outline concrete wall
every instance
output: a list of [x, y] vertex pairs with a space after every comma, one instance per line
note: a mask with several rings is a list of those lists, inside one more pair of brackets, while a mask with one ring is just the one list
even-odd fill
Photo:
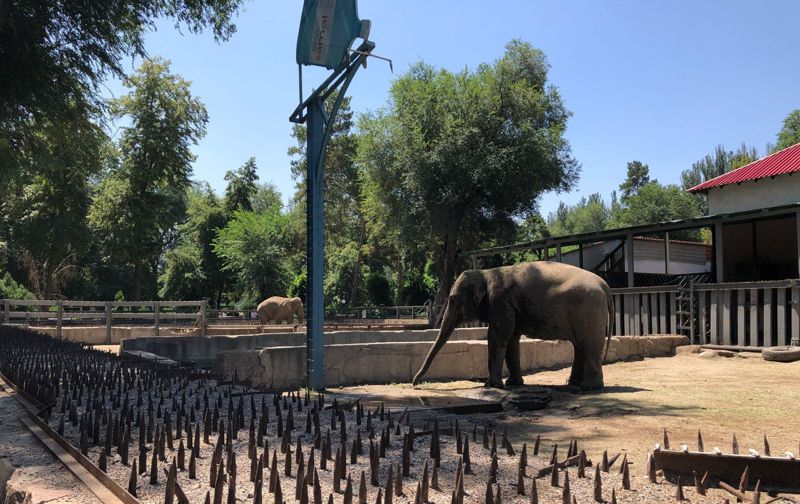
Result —
[[800, 202], [800, 176], [784, 174], [771, 178], [766, 178], [755, 181], [746, 181], [739, 184], [733, 184], [709, 189], [708, 196], [709, 214], [729, 213], [792, 204]]
[[[146, 337], [124, 340], [121, 345], [121, 351], [135, 350], [148, 352], [179, 361], [193, 361], [201, 365], [211, 365], [221, 352], [236, 350], [249, 350], [276, 347], [302, 347], [305, 356], [306, 333], [283, 332], [251, 335], [202, 337], [198, 336], [158, 337]], [[379, 331], [339, 331], [325, 332], [325, 345], [355, 344], [364, 345], [375, 343], [420, 341], [425, 342], [433, 341], [438, 333], [436, 329], [426, 330]], [[484, 339], [486, 335], [486, 328], [458, 328], [449, 340], [471, 340]]]
[[[421, 365], [430, 347], [430, 342], [393, 342], [368, 344], [334, 344], [325, 346], [325, 386], [340, 386], [367, 383], [409, 383]], [[238, 350], [221, 352], [215, 366], [215, 371], [231, 377], [235, 372], [240, 379], [250, 379], [255, 385], [273, 389], [290, 389], [303, 386], [305, 381], [306, 357], [305, 346], [282, 346], [256, 350]], [[441, 349], [425, 378], [429, 380], [485, 379], [487, 375], [487, 343], [483, 341], [456, 341], [452, 340]], [[688, 337], [665, 335], [641, 337], [621, 336], [613, 337], [609, 351], [609, 362], [627, 359], [673, 355], [677, 346], [689, 344]], [[520, 345], [521, 363], [524, 373], [538, 369], [555, 368], [571, 365], [573, 358], [572, 343], [561, 341], [523, 340]]]
[[[118, 326], [112, 327], [111, 342], [107, 341], [106, 326], [81, 326], [79, 327], [62, 327], [62, 338], [71, 341], [80, 341], [91, 345], [118, 344], [125, 339], [149, 337], [154, 335], [154, 326], [130, 326], [126, 327]], [[187, 328], [171, 330], [161, 325], [160, 335], [164, 337], [182, 337], [199, 334], [199, 329], [191, 329]], [[57, 327], [30, 326], [30, 330], [42, 333], [57, 338]]]

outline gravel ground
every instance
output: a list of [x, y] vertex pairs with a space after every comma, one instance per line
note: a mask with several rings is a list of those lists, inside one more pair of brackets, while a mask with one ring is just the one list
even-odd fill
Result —
[[14, 466], [15, 470], [6, 487], [6, 495], [0, 488], [0, 502], [6, 498], [10, 498], [11, 491], [26, 491], [32, 494], [31, 502], [35, 504], [39, 502], [93, 504], [101, 502], [73, 474], [66, 469], [56, 457], [49, 452], [27, 428], [23, 426], [20, 420], [27, 415], [27, 411], [8, 393], [0, 386], [0, 459], [5, 459]]

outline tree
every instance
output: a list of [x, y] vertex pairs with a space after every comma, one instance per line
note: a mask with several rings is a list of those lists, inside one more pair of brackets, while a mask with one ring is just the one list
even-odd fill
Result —
[[228, 182], [225, 193], [224, 202], [226, 211], [232, 216], [237, 210], [252, 211], [252, 199], [258, 190], [257, 181], [259, 177], [256, 172], [257, 169], [254, 157], [251, 157], [240, 167], [236, 170], [228, 170], [223, 178]]
[[176, 25], [196, 33], [207, 27], [211, 28], [217, 40], [227, 40], [236, 30], [232, 21], [243, 0], [203, 0], [181, 1], [148, 0], [103, 2], [95, 0], [43, 1], [7, 0], [2, 3], [2, 21], [0, 27], [0, 111], [0, 172], [9, 176], [0, 177], [0, 187], [17, 173], [20, 154], [28, 150], [27, 144], [32, 140], [30, 121], [46, 120], [57, 123], [63, 118], [72, 116], [76, 108], [83, 117], [103, 108], [101, 86], [108, 76], [124, 78], [123, 59], [146, 55], [144, 41], [146, 32], [155, 28], [156, 19], [173, 18]]
[[[656, 182], [652, 182], [641, 187], [636, 195], [630, 196], [613, 216], [610, 227], [622, 227], [651, 224], [666, 221], [694, 218], [701, 215], [699, 206], [696, 199], [676, 185], [662, 185]], [[676, 238], [697, 240], [701, 238], [698, 230], [691, 230], [671, 233], [672, 237]]]
[[537, 197], [544, 191], [569, 189], [578, 177], [579, 167], [564, 136], [568, 113], [556, 88], [547, 84], [548, 63], [543, 53], [524, 42], [512, 41], [501, 58], [493, 63], [480, 65], [476, 70], [452, 73], [420, 62], [393, 82], [390, 102], [384, 115], [375, 115], [361, 125], [365, 135], [380, 138], [380, 142], [367, 140], [363, 153], [363, 176], [372, 201], [369, 206], [386, 206], [384, 210], [374, 212], [388, 219], [404, 220], [406, 216], [419, 216], [424, 232], [403, 239], [428, 242], [436, 256], [440, 281], [435, 302], [443, 305], [456, 273], [456, 259], [460, 247], [475, 245], [484, 237], [506, 232], [512, 240], [517, 228], [512, 219], [535, 211]]
[[784, 120], [782, 129], [778, 134], [778, 140], [774, 150], [780, 150], [791, 146], [800, 143], [800, 109], [797, 109], [788, 114]]
[[[736, 151], [727, 150], [721, 145], [717, 146], [713, 154], [709, 155], [694, 163], [691, 168], [681, 173], [681, 187], [685, 190], [752, 162], [759, 158], [758, 150], [754, 147], [749, 147], [743, 142]], [[706, 215], [708, 211], [707, 196], [702, 193], [695, 193], [694, 195], [702, 215]]]
[[217, 238], [213, 242], [213, 250], [223, 261], [223, 270], [231, 273], [235, 279], [236, 296], [246, 305], [253, 306], [270, 295], [285, 295], [291, 276], [286, 255], [285, 233], [287, 218], [277, 208], [270, 211], [259, 214], [253, 212], [237, 211], [231, 221], [223, 228], [219, 230]]
[[250, 196], [250, 205], [253, 211], [257, 213], [263, 213], [271, 210], [275, 208], [282, 209], [283, 205], [281, 193], [273, 183], [265, 183], [256, 186], [255, 192]]
[[0, 200], [0, 243], [5, 233], [7, 246], [13, 251], [14, 262], [10, 266], [26, 278], [27, 288], [40, 297], [51, 298], [59, 296], [78, 272], [78, 261], [84, 259], [91, 245], [86, 224], [86, 217], [91, 199], [91, 186], [102, 169], [110, 140], [100, 128], [83, 115], [77, 113], [69, 120], [63, 119], [57, 123], [42, 118], [31, 123], [31, 135], [25, 152], [20, 154], [19, 177], [9, 182], [13, 190]]
[[611, 217], [611, 211], [605, 203], [599, 193], [593, 193], [588, 198], [584, 197], [575, 206], [568, 206], [561, 202], [557, 211], [548, 215], [548, 226], [549, 234], [559, 236], [557, 235], [577, 234], [604, 230], [607, 226]]
[[638, 194], [639, 190], [645, 185], [651, 182], [649, 175], [649, 166], [637, 160], [627, 163], [627, 179], [620, 185], [621, 197], [623, 201], [632, 195]]
[[191, 165], [195, 158], [191, 150], [205, 134], [208, 117], [203, 103], [190, 94], [190, 84], [179, 76], [169, 73], [169, 62], [161, 59], [143, 61], [137, 73], [124, 81], [129, 93], [111, 102], [111, 111], [114, 118], [127, 121], [129, 125], [122, 127], [120, 142], [121, 162], [120, 167], [101, 183], [89, 214], [90, 224], [100, 238], [105, 260], [130, 266], [133, 270], [133, 299], [139, 300], [146, 288], [150, 296], [155, 296], [158, 261], [164, 248], [176, 238], [175, 225], [183, 219], [185, 207], [184, 193], [190, 185]]

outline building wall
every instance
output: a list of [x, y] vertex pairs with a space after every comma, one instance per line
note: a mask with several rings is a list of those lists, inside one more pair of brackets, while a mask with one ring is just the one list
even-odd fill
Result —
[[737, 184], [710, 189], [708, 195], [709, 213], [715, 215], [778, 206], [800, 202], [800, 174], [788, 174], [770, 178], [766, 178], [755, 181], [748, 181]]
[[[706, 245], [697, 245], [682, 243], [670, 242], [670, 274], [680, 274], [703, 273], [711, 270], [711, 247]], [[664, 241], [634, 239], [634, 265], [636, 273], [646, 273], [665, 274]], [[606, 254], [615, 249], [620, 244], [618, 240], [584, 246], [584, 268], [591, 269], [596, 267]], [[579, 265], [579, 252], [575, 250], [562, 255], [562, 262], [577, 266]], [[625, 271], [627, 271], [627, 263], [625, 263]]]

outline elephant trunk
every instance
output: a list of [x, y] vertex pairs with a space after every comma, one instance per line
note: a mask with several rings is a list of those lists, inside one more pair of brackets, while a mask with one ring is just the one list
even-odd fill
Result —
[[412, 380], [413, 385], [417, 384], [429, 369], [436, 355], [448, 340], [455, 328], [458, 322], [458, 318], [456, 314], [456, 310], [451, 310], [449, 304], [442, 319], [439, 332], [433, 345], [429, 351], [423, 364]]

